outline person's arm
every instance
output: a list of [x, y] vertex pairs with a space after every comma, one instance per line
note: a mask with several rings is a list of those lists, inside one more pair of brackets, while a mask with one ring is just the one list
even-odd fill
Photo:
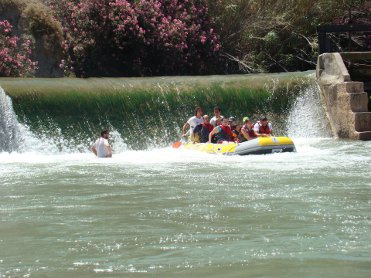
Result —
[[104, 144], [106, 151], [106, 157], [112, 157], [112, 148], [109, 143], [107, 139], [104, 140]]
[[260, 126], [258, 123], [254, 125], [253, 130], [256, 136], [259, 137], [266, 137], [266, 134], [263, 134], [259, 133]]
[[187, 122], [183, 125], [182, 132], [182, 137], [186, 137], [187, 136], [186, 129], [190, 126], [188, 122]]
[[94, 145], [91, 150], [92, 150], [92, 151], [97, 157], [97, 151], [95, 145]]
[[255, 136], [258, 137], [262, 135], [260, 134], [253, 129]]
[[93, 153], [97, 156], [97, 152], [96, 145], [95, 143], [93, 144], [91, 149]]
[[272, 124], [269, 122], [268, 125], [270, 132], [271, 133], [267, 136], [273, 136]]
[[107, 152], [107, 157], [112, 157], [112, 147], [110, 146], [106, 146]]
[[246, 140], [250, 140], [251, 139], [248, 133], [245, 129], [241, 129], [241, 132], [243, 136]]
[[211, 142], [213, 135], [218, 133], [219, 131], [218, 127], [215, 127], [209, 134], [209, 139], [208, 143], [212, 143]]

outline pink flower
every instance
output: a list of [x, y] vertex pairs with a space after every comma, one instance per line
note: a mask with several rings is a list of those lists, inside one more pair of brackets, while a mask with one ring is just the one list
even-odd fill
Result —
[[[150, 72], [160, 73], [167, 68], [189, 69], [190, 65], [196, 65], [205, 61], [196, 61], [212, 57], [220, 48], [219, 41], [211, 27], [206, 1], [172, 0], [139, 0], [135, 1], [123, 0], [50, 0], [55, 6], [54, 10], [60, 18], [65, 18], [62, 22], [66, 42], [61, 45], [66, 55], [65, 69], [74, 66], [73, 70], [77, 69], [85, 71], [90, 69], [84, 69], [85, 64], [89, 64], [93, 69], [95, 64], [99, 64], [99, 68], [108, 67], [102, 70], [107, 73], [111, 64], [118, 66], [131, 64], [136, 68], [148, 68]], [[113, 56], [112, 63], [99, 59], [107, 56], [105, 52], [107, 45], [111, 46], [109, 56]], [[165, 62], [156, 64], [145, 64], [145, 61], [153, 61], [153, 55], [156, 59]], [[135, 51], [129, 51], [125, 54], [125, 49], [135, 49]], [[147, 51], [150, 47], [154, 51]], [[145, 55], [139, 57], [135, 55]]]
[[[0, 41], [2, 45], [2, 49], [0, 51], [0, 76], [22, 76], [26, 75], [30, 73], [36, 68], [28, 57], [31, 53], [32, 41], [24, 38], [20, 39], [19, 37], [15, 36], [11, 36], [11, 34], [13, 27], [8, 21], [4, 20], [5, 21], [0, 21]], [[22, 42], [19, 45], [18, 42]]]

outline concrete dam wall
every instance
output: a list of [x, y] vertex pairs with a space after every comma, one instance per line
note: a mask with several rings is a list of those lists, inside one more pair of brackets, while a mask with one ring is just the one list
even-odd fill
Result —
[[[371, 76], [366, 73], [361, 81], [354, 81], [344, 62], [343, 57], [353, 57], [349, 52], [344, 56], [339, 53], [325, 53], [318, 56], [317, 67], [317, 78], [320, 88], [321, 97], [333, 134], [339, 138], [346, 138], [360, 140], [371, 140], [371, 113], [368, 109], [369, 98], [365, 88], [365, 84], [368, 86]], [[371, 56], [371, 52], [367, 52], [364, 57]]]

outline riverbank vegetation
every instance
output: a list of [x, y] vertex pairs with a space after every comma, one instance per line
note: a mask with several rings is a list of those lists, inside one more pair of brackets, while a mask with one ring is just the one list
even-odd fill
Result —
[[220, 48], [218, 35], [212, 27], [206, 1], [150, 0], [133, 1], [91, 0], [87, 1], [55, 0], [50, 0], [50, 6], [62, 23], [64, 30], [65, 39], [63, 45], [67, 58], [61, 66], [79, 76], [119, 76], [174, 75], [216, 73]]
[[25, 76], [33, 73], [37, 65], [37, 62], [32, 62], [30, 58], [32, 43], [31, 39], [25, 35], [20, 38], [12, 34], [13, 26], [6, 20], [0, 22], [0, 76], [7, 76], [11, 77], [18, 76]]
[[63, 72], [59, 68], [59, 64], [63, 56], [61, 45], [62, 43], [63, 33], [61, 24], [52, 14], [51, 9], [39, 0], [0, 0], [0, 24], [7, 27], [0, 30], [0, 49], [9, 56], [0, 55], [0, 76], [40, 76], [62, 76]]
[[[247, 1], [240, 0], [220, 0], [209, 2], [211, 11], [214, 17], [224, 50], [224, 54], [228, 59], [238, 61], [232, 66], [239, 68], [230, 68], [229, 71], [266, 72], [292, 71], [314, 69], [318, 53], [318, 41], [316, 27], [327, 24], [347, 24], [350, 20], [354, 23], [370, 23], [371, 13], [371, 2], [360, 0], [254, 0]], [[339, 48], [344, 47], [337, 42]]]
[[[233, 73], [297, 71], [314, 69], [318, 53], [317, 26], [327, 24], [370, 23], [371, 2], [363, 0], [192, 0], [0, 0], [0, 45], [2, 49], [0, 56], [0, 76], [76, 76], [80, 77], [99, 76], [140, 76], [226, 74]], [[343, 42], [339, 39], [333, 38], [340, 47]]]

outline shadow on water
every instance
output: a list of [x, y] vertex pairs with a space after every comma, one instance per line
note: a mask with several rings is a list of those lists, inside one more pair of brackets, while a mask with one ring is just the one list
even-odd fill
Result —
[[[234, 116], [241, 120], [244, 115], [255, 119], [261, 113], [267, 114], [272, 121], [277, 135], [285, 135], [289, 133], [287, 126], [290, 113], [297, 103], [297, 99], [310, 89], [316, 87], [313, 72], [295, 73], [219, 76], [191, 77], [122, 78], [102, 78], [80, 79], [69, 78], [55, 79], [20, 79], [0, 78], [0, 84], [10, 98], [7, 98], [2, 91], [2, 102], [7, 103], [7, 111], [14, 109], [12, 119], [16, 117], [21, 126], [38, 138], [53, 145], [60, 151], [86, 151], [102, 129], [108, 128], [111, 132], [114, 149], [125, 148], [136, 150], [167, 146], [180, 137], [182, 124], [193, 114], [195, 106], [201, 106], [205, 113], [211, 113], [215, 105], [222, 107], [222, 114], [226, 116]], [[1, 124], [7, 133], [11, 133], [13, 137], [17, 137], [17, 128], [10, 132], [7, 122], [10, 114], [2, 114]], [[10, 143], [1, 145], [2, 150], [11, 151], [18, 149], [17, 143]]]

